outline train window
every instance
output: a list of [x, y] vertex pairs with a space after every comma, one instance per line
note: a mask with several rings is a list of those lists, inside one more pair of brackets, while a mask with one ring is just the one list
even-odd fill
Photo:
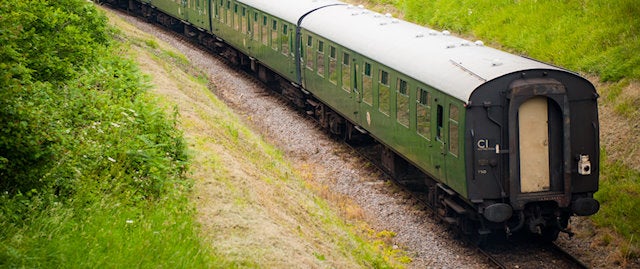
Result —
[[342, 70], [341, 74], [342, 80], [342, 88], [346, 91], [351, 92], [351, 63], [350, 54], [345, 52], [344, 54], [343, 52], [342, 65]]
[[430, 134], [431, 112], [431, 105], [430, 96], [429, 92], [423, 89], [418, 88], [416, 97], [417, 105], [417, 111], [416, 109], [417, 117], [417, 130], [419, 134], [430, 140]]
[[450, 104], [449, 109], [449, 152], [453, 155], [458, 156], [459, 152], [459, 110], [457, 106], [453, 104]]
[[443, 121], [444, 111], [443, 106], [439, 105], [437, 105], [437, 119], [436, 138], [437, 140], [442, 142], [442, 135]]
[[224, 0], [220, 0], [218, 3], [218, 7], [215, 11], [216, 18], [218, 18], [218, 20], [224, 23], [224, 16], [221, 16], [221, 11], [224, 7]]
[[227, 1], [226, 8], [226, 18], [225, 20], [228, 26], [232, 26], [232, 17], [231, 2], [229, 1]]
[[272, 36], [271, 35], [272, 48], [277, 51], [279, 48], [278, 29], [278, 21], [275, 19], [272, 20], [271, 34]]
[[289, 41], [288, 25], [284, 23], [282, 25], [282, 35], [281, 39], [282, 45], [282, 54], [283, 54], [288, 57], [290, 52], [289, 47], [290, 46]]
[[401, 79], [397, 79], [396, 92], [396, 105], [397, 121], [406, 127], [410, 126], [409, 125], [409, 101], [408, 86], [406, 81]]
[[242, 26], [241, 29], [244, 34], [248, 33], [248, 25], [247, 14], [246, 7], [242, 7], [241, 18], [241, 22]]
[[254, 40], [259, 41], [260, 41], [260, 39], [259, 14], [256, 12], [253, 17], [253, 25], [251, 31], [252, 35]]
[[325, 68], [324, 51], [324, 42], [320, 40], [318, 40], [317, 53], [317, 71], [318, 75], [324, 77], [325, 75]]
[[239, 31], [240, 29], [241, 21], [239, 17], [240, 16], [239, 12], [239, 8], [237, 4], [234, 4], [234, 15], [233, 13], [234, 19], [234, 27], [236, 31]]
[[334, 46], [330, 46], [329, 51], [330, 49], [329, 58], [329, 74], [328, 74], [330, 82], [335, 85], [337, 84], [337, 71], [336, 73], [337, 65], [337, 54], [336, 49]]
[[364, 64], [363, 75], [363, 87], [362, 91], [363, 99], [364, 102], [370, 105], [372, 105], [373, 101], [372, 80], [372, 68], [370, 63], [365, 62]]
[[311, 70], [313, 70], [314, 62], [314, 57], [313, 44], [313, 40], [312, 36], [308, 36], [307, 41], [306, 67]]
[[267, 16], [263, 16], [262, 29], [261, 33], [262, 35], [262, 42], [264, 45], [268, 45], [268, 37], [269, 39], [268, 30], [268, 20]]
[[391, 114], [390, 113], [390, 92], [389, 77], [389, 73], [385, 71], [381, 70], [380, 69], [379, 76], [379, 111], [387, 115]]

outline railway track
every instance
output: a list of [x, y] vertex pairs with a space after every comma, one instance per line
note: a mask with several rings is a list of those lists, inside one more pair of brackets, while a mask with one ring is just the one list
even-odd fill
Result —
[[[479, 253], [479, 255], [485, 256], [487, 261], [487, 267], [493, 268], [590, 268], [556, 245], [540, 245], [532, 244], [525, 248], [518, 246], [516, 251], [512, 251], [517, 244], [505, 242], [493, 242], [491, 248], [480, 248], [468, 243], [468, 251]], [[374, 165], [372, 167], [382, 173], [405, 193], [410, 194], [411, 198], [420, 203], [423, 207], [428, 208], [435, 217], [435, 214], [424, 192], [419, 191], [419, 183], [413, 182], [402, 182], [395, 180], [382, 168], [379, 156], [380, 148], [377, 144], [361, 143], [362, 144], [346, 143], [342, 143], [350, 148], [359, 155]], [[176, 32], [166, 30], [165, 33], [170, 35], [175, 38], [189, 44], [197, 49], [210, 52], [218, 60], [225, 63], [244, 78], [268, 87], [253, 75], [239, 67], [234, 65], [222, 55], [220, 55], [202, 45], [196, 43], [191, 39]], [[124, 16], [134, 16], [124, 11], [110, 7], [112, 11]], [[287, 99], [279, 95], [280, 99], [285, 100]], [[536, 252], [543, 253], [536, 256]]]

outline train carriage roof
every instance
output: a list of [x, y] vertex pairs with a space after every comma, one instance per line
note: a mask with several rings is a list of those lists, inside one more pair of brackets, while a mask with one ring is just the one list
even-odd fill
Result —
[[553, 66], [485, 46], [477, 42], [473, 42], [453, 36], [445, 32], [441, 32], [352, 5], [335, 5], [343, 2], [333, 0], [241, 0], [246, 3], [296, 24], [299, 17], [318, 7], [333, 5], [329, 7], [319, 9], [309, 14], [302, 22], [301, 26], [307, 30], [358, 53], [463, 101], [467, 102], [475, 89], [486, 82], [511, 73], [535, 69], [560, 69]]
[[337, 6], [318, 10], [303, 20], [302, 27], [308, 30], [346, 47], [461, 100], [467, 102], [475, 89], [486, 82], [510, 73], [533, 69], [559, 69], [553, 66], [498, 50], [453, 36], [447, 33], [434, 30], [354, 6]]
[[339, 4], [346, 5], [345, 3], [335, 0], [239, 0], [237, 1], [256, 8], [293, 24], [297, 23], [299, 18], [305, 14], [315, 9], [320, 7]]

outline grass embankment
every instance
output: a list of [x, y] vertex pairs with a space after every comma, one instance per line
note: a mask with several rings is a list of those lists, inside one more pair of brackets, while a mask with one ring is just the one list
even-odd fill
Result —
[[[620, 0], [566, 1], [542, 0], [503, 1], [487, 0], [460, 1], [420, 0], [353, 0], [347, 2], [372, 4], [380, 12], [392, 12], [416, 23], [440, 29], [453, 31], [468, 38], [476, 38], [517, 54], [522, 54], [592, 76], [598, 76], [592, 80], [604, 98], [600, 98], [602, 140], [601, 185], [596, 197], [601, 203], [601, 211], [592, 218], [597, 225], [613, 230], [624, 237], [621, 249], [623, 257], [636, 257], [640, 255], [640, 185], [640, 138], [636, 135], [640, 129], [640, 55], [640, 6], [636, 0]], [[614, 241], [605, 232], [601, 232], [608, 238], [603, 241]]]

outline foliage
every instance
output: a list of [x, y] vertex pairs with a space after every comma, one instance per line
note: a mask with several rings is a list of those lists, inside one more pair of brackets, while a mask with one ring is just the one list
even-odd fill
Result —
[[[106, 188], [118, 191], [118, 182], [125, 182], [136, 189], [138, 198], [158, 197], [162, 192], [162, 177], [179, 176], [184, 170], [185, 155], [180, 133], [174, 129], [175, 122], [165, 120], [164, 115], [142, 96], [146, 87], [137, 68], [131, 61], [119, 59], [118, 51], [109, 46], [105, 17], [97, 12], [91, 4], [78, 0], [49, 2], [16, 0], [2, 3], [15, 6], [0, 18], [12, 18], [2, 21], [3, 33], [15, 32], [9, 35], [2, 35], [3, 52], [14, 56], [3, 61], [2, 65], [20, 67], [5, 69], [0, 101], [2, 105], [0, 112], [0, 150], [3, 162], [0, 171], [3, 180], [0, 184], [1, 190], [13, 194], [17, 193], [54, 191], [55, 195], [67, 196], [76, 193], [82, 186], [82, 180], [112, 177], [111, 182], [104, 182]], [[37, 50], [24, 44], [36, 44], [45, 49]], [[77, 30], [56, 30], [61, 26]], [[85, 18], [89, 26], [83, 26]], [[60, 36], [54, 32], [64, 32]]]
[[599, 213], [592, 217], [595, 223], [601, 226], [610, 227], [618, 233], [632, 240], [636, 238], [633, 244], [640, 247], [637, 239], [640, 234], [640, 223], [636, 220], [640, 219], [640, 210], [636, 210], [640, 207], [640, 200], [637, 198], [640, 194], [640, 172], [636, 171], [625, 166], [619, 162], [615, 162], [607, 159], [606, 151], [602, 151], [601, 175], [602, 183], [599, 190], [594, 196], [603, 206]]
[[[125, 52], [112, 42], [114, 31], [108, 27], [106, 17], [87, 1], [79, 0], [40, 1], [36, 0], [2, 0], [0, 7], [0, 267], [56, 268], [73, 266], [84, 267], [122, 267], [134, 265], [146, 267], [163, 264], [173, 267], [207, 267], [211, 264], [207, 247], [203, 247], [193, 220], [193, 209], [186, 198], [191, 184], [184, 176], [187, 163], [186, 149], [181, 132], [176, 129], [176, 114], [169, 118], [144, 91], [149, 87], [134, 63], [125, 59]], [[176, 255], [185, 255], [185, 259], [176, 259]]]
[[90, 66], [99, 54], [103, 52], [102, 48], [109, 43], [109, 37], [105, 22], [106, 18], [102, 16], [88, 3], [75, 0], [43, 1], [27, 1], [8, 0], [0, 2], [0, 39], [3, 45], [0, 51], [2, 62], [0, 70], [0, 82], [4, 85], [7, 80], [25, 78], [31, 78], [35, 81], [47, 81], [51, 82], [60, 81], [73, 77], [80, 71]]
[[[56, 106], [67, 103], [58, 92], [65, 82], [78, 77], [81, 72], [86, 73], [99, 54], [104, 52], [109, 40], [106, 30], [104, 16], [97, 16], [97, 11], [86, 4], [77, 4], [81, 1], [56, 1], [55, 4], [44, 1], [20, 1], [13, 0], [0, 2], [0, 57], [0, 105], [1, 109], [0, 114], [0, 146], [0, 177], [5, 179], [0, 184], [0, 190], [13, 192], [30, 190], [37, 187], [44, 188], [49, 184], [39, 184], [40, 177], [53, 165], [52, 158], [61, 153], [58, 147], [62, 138], [60, 131], [64, 124], [57, 115], [56, 110], [65, 111]], [[62, 89], [62, 91], [72, 91], [75, 89]]]

